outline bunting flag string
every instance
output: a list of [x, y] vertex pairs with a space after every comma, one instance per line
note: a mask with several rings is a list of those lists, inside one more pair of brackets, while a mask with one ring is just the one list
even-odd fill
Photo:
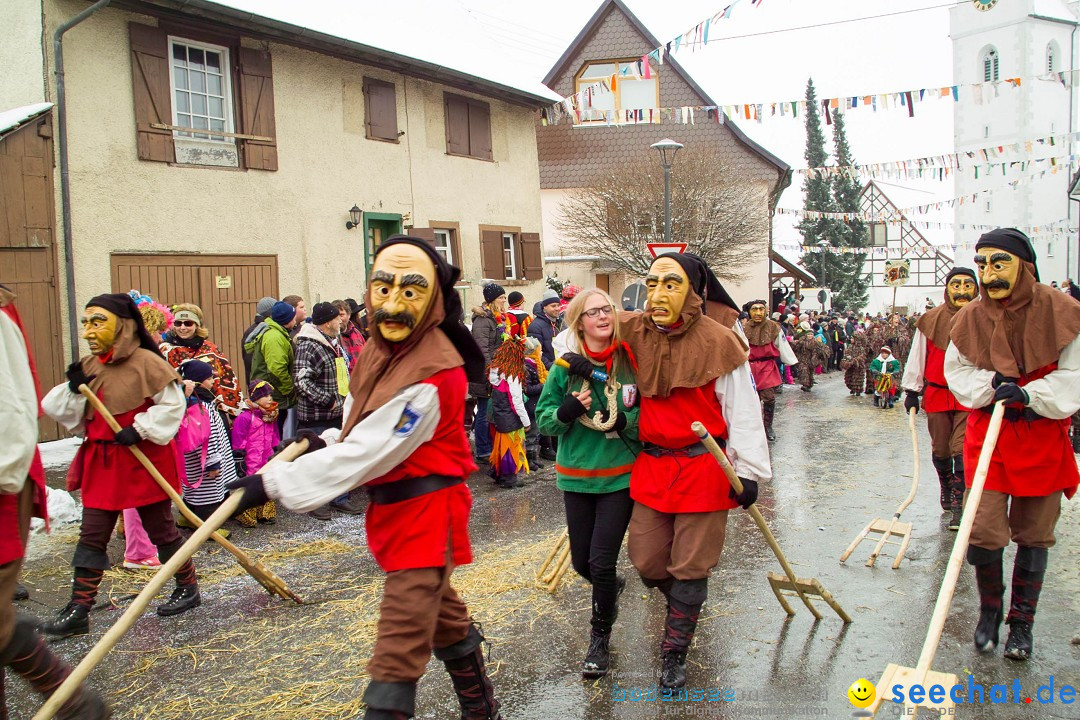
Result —
[[[929, 254], [940, 252], [958, 250], [974, 250], [978, 239], [973, 239], [956, 244], [936, 245], [929, 243], [916, 243], [909, 245], [871, 246], [862, 247], [850, 246], [828, 246], [824, 247], [793, 242], [774, 242], [771, 247], [775, 250], [797, 252], [804, 254], [815, 254], [826, 253], [838, 255], [865, 255], [867, 259], [875, 259], [905, 257], [925, 257]], [[1044, 240], [1053, 237], [1070, 238], [1062, 232], [1051, 235], [1043, 235], [1038, 238]]]
[[[810, 219], [821, 219], [821, 215], [833, 215], [840, 216], [828, 218], [848, 222], [878, 223], [894, 226], [907, 225], [920, 230], [954, 230], [984, 232], [998, 228], [999, 225], [967, 223], [957, 223], [945, 221], [936, 221], [914, 220], [898, 214], [892, 215], [876, 215], [865, 213], [820, 213], [788, 208], [777, 208], [775, 212], [779, 215], [801, 216]], [[1035, 226], [1017, 227], [1030, 236], [1052, 234], [1070, 234], [1075, 235], [1079, 228], [1063, 226], [1069, 223], [1069, 218]]]
[[[1049, 163], [1053, 165], [1066, 160], [1073, 162], [1074, 156], [1068, 155], [1033, 158], [1029, 156], [1036, 150], [1068, 144], [1080, 139], [1080, 132], [1040, 137], [1002, 145], [996, 145], [946, 154], [875, 163], [796, 169], [796, 173], [820, 178], [842, 176], [906, 180], [911, 179], [930, 179], [945, 180], [958, 173], [973, 170], [975, 179], [993, 172], [993, 168], [1000, 166], [1004, 175], [1007, 169], [1019, 168], [1023, 173], [1031, 163]], [[996, 160], [1023, 151], [1027, 157], [1008, 160]]]

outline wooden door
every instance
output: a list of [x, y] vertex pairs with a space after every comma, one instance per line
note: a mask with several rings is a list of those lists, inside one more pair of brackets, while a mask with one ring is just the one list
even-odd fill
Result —
[[242, 333], [252, 322], [258, 300], [265, 296], [278, 297], [277, 255], [225, 256], [190, 254], [170, 254], [152, 255], [112, 254], [111, 259], [113, 292], [125, 292], [135, 288], [164, 304], [193, 303], [202, 308], [209, 337], [230, 361], [242, 383], [243, 371], [241, 351]]
[[610, 278], [609, 274], [603, 273], [604, 274], [599, 273], [595, 275], [596, 287], [605, 292], [610, 292]]

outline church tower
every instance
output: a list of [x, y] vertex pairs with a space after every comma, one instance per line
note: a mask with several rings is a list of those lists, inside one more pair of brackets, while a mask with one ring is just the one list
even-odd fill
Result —
[[[1080, 253], [1077, 234], [1068, 230], [1077, 225], [1078, 211], [1068, 197], [1071, 174], [1068, 156], [1078, 152], [1073, 141], [1027, 144], [1034, 139], [1071, 134], [1078, 126], [1077, 90], [1074, 86], [1080, 22], [1080, 0], [969, 0], [950, 9], [950, 34], [953, 46], [954, 81], [960, 88], [954, 112], [954, 149], [959, 153], [991, 147], [1004, 149], [997, 157], [971, 159], [961, 155], [962, 172], [956, 174], [956, 195], [965, 201], [956, 206], [954, 239], [957, 264], [972, 264], [973, 244], [983, 230], [962, 229], [960, 225], [987, 225], [1031, 228], [1073, 218], [1052, 231], [1028, 232], [1033, 240], [1043, 282], [1077, 277]], [[1029, 162], [1036, 158], [1057, 158], [1058, 172], [1032, 177], [1053, 167], [1049, 161]], [[1019, 88], [1006, 80], [1021, 77]], [[970, 165], [979, 161], [978, 178]], [[973, 89], [976, 83], [992, 83]]]

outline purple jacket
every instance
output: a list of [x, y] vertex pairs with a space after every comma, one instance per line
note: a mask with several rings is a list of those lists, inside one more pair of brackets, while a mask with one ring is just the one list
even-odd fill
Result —
[[240, 413], [234, 422], [232, 430], [232, 449], [246, 451], [245, 464], [246, 474], [253, 474], [263, 467], [273, 454], [275, 448], [280, 442], [280, 435], [275, 421], [267, 422], [262, 419], [261, 412], [257, 412], [248, 407]]

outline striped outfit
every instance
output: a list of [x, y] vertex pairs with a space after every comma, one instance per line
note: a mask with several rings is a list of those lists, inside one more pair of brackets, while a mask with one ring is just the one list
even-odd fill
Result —
[[[221, 415], [210, 402], [200, 400], [210, 416], [211, 429], [206, 452], [204, 468], [202, 448], [197, 448], [184, 454], [185, 468], [187, 480], [183, 487], [183, 498], [185, 503], [198, 515], [204, 519], [225, 499], [225, 483], [237, 477], [232, 455], [232, 448], [229, 438], [229, 434]], [[193, 488], [187, 485], [199, 485]], [[202, 513], [208, 510], [204, 518]]]

